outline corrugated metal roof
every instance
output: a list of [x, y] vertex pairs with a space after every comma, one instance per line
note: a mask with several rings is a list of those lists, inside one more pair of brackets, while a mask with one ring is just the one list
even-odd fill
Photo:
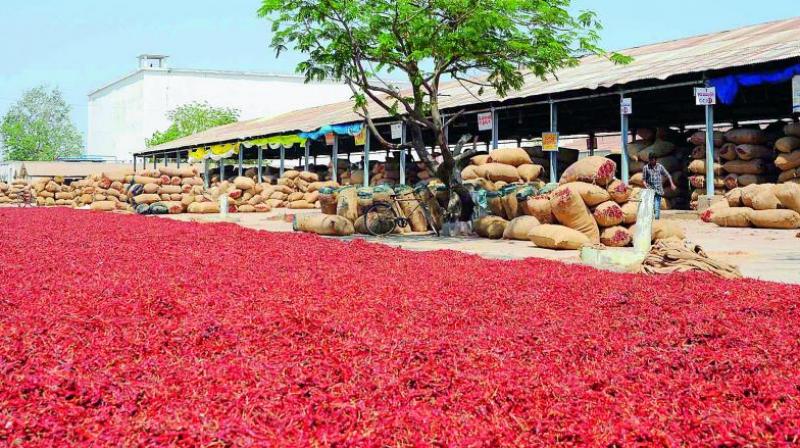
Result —
[[48, 177], [61, 176], [70, 178], [83, 177], [104, 172], [110, 172], [129, 171], [133, 169], [132, 164], [116, 163], [82, 162], [67, 162], [27, 161], [21, 162], [20, 171], [24, 168], [28, 177]]
[[[440, 88], [440, 106], [443, 110], [485, 103], [491, 103], [589, 89], [607, 88], [644, 80], [664, 80], [673, 76], [763, 63], [800, 57], [800, 16], [790, 19], [745, 27], [733, 30], [632, 48], [619, 52], [633, 57], [633, 62], [626, 65], [615, 65], [605, 58], [594, 56], [584, 57], [578, 66], [565, 69], [543, 80], [532, 75], [526, 76], [525, 84], [520, 90], [511, 92], [502, 98], [490, 89], [477, 99], [477, 86], [467, 89], [460, 83], [452, 82]], [[245, 121], [215, 128], [152, 148], [147, 152], [169, 150], [275, 134], [314, 130], [327, 124], [338, 124], [362, 120], [352, 109], [352, 102], [348, 101], [294, 111], [273, 117]], [[385, 118], [389, 116], [384, 110], [374, 104], [369, 108], [372, 118]]]

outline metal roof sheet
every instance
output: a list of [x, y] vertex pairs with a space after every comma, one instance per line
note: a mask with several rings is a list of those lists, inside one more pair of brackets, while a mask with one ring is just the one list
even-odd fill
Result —
[[[579, 65], [561, 70], [545, 79], [527, 74], [524, 85], [520, 90], [511, 92], [505, 97], [500, 97], [490, 88], [477, 98], [477, 86], [466, 87], [457, 82], [449, 82], [440, 89], [440, 108], [444, 110], [460, 107], [589, 89], [607, 88], [644, 80], [664, 80], [673, 76], [763, 63], [800, 57], [800, 16], [789, 19], [627, 49], [619, 52], [633, 57], [633, 63], [617, 66], [604, 57], [590, 56], [582, 58]], [[162, 151], [275, 134], [314, 130], [324, 125], [360, 121], [361, 117], [354, 112], [351, 100], [290, 112], [272, 117], [239, 122], [215, 128], [154, 147], [145, 152]], [[369, 111], [373, 118], [386, 118], [390, 115], [373, 103]]]

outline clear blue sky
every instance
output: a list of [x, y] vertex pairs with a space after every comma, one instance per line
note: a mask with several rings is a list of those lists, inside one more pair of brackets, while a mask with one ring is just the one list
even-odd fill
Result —
[[[268, 45], [269, 35], [268, 24], [255, 16], [260, 0], [139, 0], [131, 2], [100, 0], [3, 0], [3, 11], [0, 17], [0, 115], [27, 89], [43, 83], [61, 88], [72, 107], [74, 120], [84, 135], [87, 127], [87, 95], [89, 91], [133, 71], [136, 66], [136, 56], [142, 53], [169, 54], [171, 67], [264, 71], [278, 73], [291, 73], [298, 58], [292, 54], [276, 60]], [[798, 13], [797, 0], [770, 0], [759, 2], [736, 0], [654, 0], [574, 0], [575, 9], [589, 8], [597, 11], [604, 25], [603, 44], [607, 49], [618, 49], [791, 17]]]

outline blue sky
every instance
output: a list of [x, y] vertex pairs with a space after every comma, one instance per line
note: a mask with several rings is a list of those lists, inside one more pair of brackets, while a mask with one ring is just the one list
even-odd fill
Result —
[[[136, 69], [136, 55], [143, 53], [169, 54], [171, 67], [261, 71], [277, 73], [291, 73], [298, 59], [297, 55], [282, 55], [279, 61], [268, 47], [269, 34], [267, 22], [255, 16], [260, 0], [138, 0], [133, 2], [89, 0], [3, 0], [3, 11], [0, 17], [0, 115], [26, 90], [42, 83], [61, 88], [73, 109], [73, 119], [84, 135], [87, 127], [87, 92]], [[760, 2], [737, 0], [650, 0], [573, 0], [576, 9], [595, 9], [604, 25], [603, 44], [607, 49], [619, 49], [790, 17], [797, 14], [797, 0], [768, 0]]]

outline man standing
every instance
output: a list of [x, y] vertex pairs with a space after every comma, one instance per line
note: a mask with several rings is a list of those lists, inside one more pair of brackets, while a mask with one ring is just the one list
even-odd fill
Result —
[[664, 178], [668, 178], [671, 189], [677, 189], [670, 174], [663, 165], [657, 162], [657, 158], [651, 155], [643, 169], [643, 177], [645, 188], [653, 190], [655, 194], [654, 211], [655, 219], [660, 219], [661, 200], [664, 194]]

